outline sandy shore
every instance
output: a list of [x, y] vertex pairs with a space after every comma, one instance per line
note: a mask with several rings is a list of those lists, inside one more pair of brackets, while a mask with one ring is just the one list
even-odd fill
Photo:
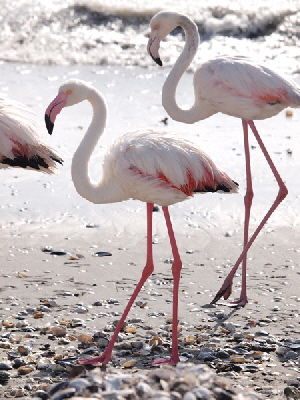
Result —
[[[66, 162], [57, 175], [51, 177], [30, 171], [2, 170], [0, 250], [1, 254], [1, 320], [13, 323], [10, 327], [3, 326], [0, 336], [8, 346], [0, 347], [0, 361], [12, 366], [18, 345], [13, 338], [30, 348], [30, 355], [21, 356], [27, 366], [41, 354], [40, 348], [47, 343], [60, 354], [78, 354], [78, 334], [99, 332], [118, 317], [140, 276], [145, 257], [145, 204], [132, 200], [119, 204], [93, 205], [78, 196], [70, 179], [70, 163], [72, 155], [91, 117], [88, 104], [82, 104], [64, 111], [57, 121], [53, 137], [47, 140], [61, 153]], [[243, 309], [235, 310], [222, 303], [214, 308], [207, 307], [241, 251], [245, 179], [241, 121], [219, 114], [189, 127], [169, 120], [167, 128], [183, 133], [211, 156], [216, 163], [240, 183], [240, 194], [227, 196], [218, 194], [200, 195], [186, 202], [173, 206], [170, 210], [184, 265], [182, 278], [179, 315], [182, 327], [181, 338], [198, 335], [201, 326], [221, 349], [230, 349], [235, 343], [232, 337], [238, 332], [252, 336], [251, 341], [275, 346], [250, 362], [257, 369], [239, 371], [219, 371], [237, 385], [247, 386], [268, 398], [282, 398], [283, 389], [292, 382], [300, 385], [299, 354], [297, 350], [300, 329], [299, 308], [300, 225], [298, 177], [300, 160], [299, 111], [294, 111], [293, 118], [287, 118], [284, 113], [267, 121], [259, 121], [257, 125], [273, 158], [289, 189], [289, 195], [270, 220], [249, 252], [249, 304]], [[1, 68], [5, 81], [0, 88], [2, 93], [31, 106], [38, 114], [42, 125], [44, 110], [55, 95], [59, 84], [68, 77], [76, 77], [93, 82], [105, 95], [109, 108], [108, 130], [91, 161], [91, 175], [96, 181], [101, 173], [101, 159], [110, 143], [125, 131], [146, 127], [165, 127], [161, 121], [166, 115], [160, 104], [160, 89], [167, 71], [142, 69], [46, 67], [3, 64]], [[171, 313], [171, 297], [172, 291], [170, 265], [171, 254], [161, 211], [154, 214], [155, 252], [156, 273], [145, 287], [138, 300], [148, 304], [145, 308], [134, 306], [129, 318], [140, 318], [149, 325], [148, 331], [163, 332]], [[254, 229], [276, 196], [277, 187], [253, 139], [252, 152], [255, 196], [251, 224]], [[33, 361], [34, 370], [24, 378], [13, 368], [8, 385], [0, 387], [0, 397], [16, 395], [15, 389], [21, 386], [23, 398], [31, 397], [35, 390], [57, 381], [53, 371], [38, 369]], [[65, 343], [49, 340], [46, 328], [74, 318], [84, 320], [82, 324], [68, 329], [68, 335], [75, 338]], [[185, 349], [196, 363], [203, 343], [194, 344]], [[181, 89], [183, 99], [191, 98], [190, 76], [186, 76]], [[135, 335], [129, 333], [124, 340], [148, 340], [141, 326]], [[139, 358], [133, 372], [147, 368], [148, 359]], [[24, 318], [36, 336], [26, 338]], [[296, 354], [290, 358], [277, 351], [281, 346]], [[233, 296], [239, 296], [240, 277], [236, 276]], [[56, 306], [43, 308], [43, 300], [55, 300]], [[43, 251], [47, 246], [55, 251], [63, 251], [62, 256]], [[101, 250], [113, 255], [100, 258], [93, 255]], [[117, 352], [116, 369], [125, 361]], [[223, 332], [228, 323], [234, 324], [234, 331]], [[43, 125], [41, 134], [47, 137]], [[92, 305], [101, 300], [102, 306]], [[110, 303], [106, 301], [112, 298], [117, 301]]]

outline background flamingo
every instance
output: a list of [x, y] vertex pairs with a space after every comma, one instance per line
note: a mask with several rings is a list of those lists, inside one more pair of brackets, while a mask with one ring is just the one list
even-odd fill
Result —
[[54, 172], [56, 163], [62, 164], [62, 159], [46, 144], [42, 140], [38, 133], [38, 128], [35, 122], [35, 114], [26, 106], [18, 102], [2, 98], [0, 100], [0, 168], [18, 167], [26, 169], [36, 170], [50, 174]]
[[[264, 225], [283, 199], [287, 196], [288, 191], [265, 147], [263, 142], [254, 124], [253, 120], [269, 118], [277, 114], [287, 107], [300, 107], [300, 89], [290, 80], [285, 78], [266, 66], [254, 62], [247, 58], [238, 56], [232, 57], [219, 57], [205, 62], [196, 70], [193, 81], [195, 98], [193, 106], [189, 109], [181, 109], [176, 103], [176, 90], [179, 80], [192, 61], [197, 51], [199, 43], [199, 36], [197, 26], [188, 16], [175, 12], [162, 11], [156, 14], [150, 22], [151, 31], [147, 49], [154, 61], [161, 66], [162, 62], [159, 55], [160, 42], [174, 29], [179, 26], [183, 28], [186, 40], [184, 48], [163, 85], [162, 94], [162, 104], [169, 115], [175, 120], [186, 123], [193, 123], [206, 118], [218, 112], [241, 118], [243, 126], [246, 167], [246, 181], [247, 185], [245, 197], [244, 250], [211, 303], [215, 303], [223, 296], [226, 300], [231, 294], [233, 278], [238, 266], [242, 261], [242, 287], [240, 297], [236, 304], [243, 307], [247, 302], [246, 281], [247, 252]], [[279, 187], [277, 197], [250, 239], [248, 241], [249, 223], [253, 194], [248, 135], [248, 126], [250, 127], [272, 171]]]
[[154, 268], [152, 250], [152, 212], [154, 203], [161, 205], [164, 213], [174, 260], [172, 267], [172, 272], [174, 280], [173, 299], [172, 348], [171, 358], [167, 360], [161, 359], [155, 360], [155, 364], [167, 362], [174, 365], [179, 361], [177, 332], [178, 322], [178, 294], [180, 274], [182, 265], [169, 215], [168, 206], [189, 198], [195, 192], [237, 192], [238, 185], [227, 175], [218, 169], [208, 156], [198, 149], [191, 143], [169, 133], [150, 129], [128, 133], [117, 140], [106, 155], [103, 164], [103, 173], [102, 180], [97, 183], [91, 182], [88, 172], [88, 163], [94, 148], [105, 127], [107, 111], [105, 101], [99, 92], [85, 82], [73, 79], [66, 82], [60, 86], [58, 95], [47, 108], [45, 117], [47, 129], [51, 135], [57, 114], [65, 107], [87, 100], [91, 103], [93, 110], [93, 119], [84, 137], [74, 155], [71, 169], [73, 182], [78, 193], [83, 197], [92, 202], [97, 204], [119, 202], [133, 197], [147, 203], [147, 252], [146, 263], [140, 279], [129, 301], [110, 341], [105, 351], [98, 357], [80, 361], [80, 363], [96, 365], [105, 364], [110, 361], [114, 344], [130, 309], [134, 301], [148, 277], [152, 274]]

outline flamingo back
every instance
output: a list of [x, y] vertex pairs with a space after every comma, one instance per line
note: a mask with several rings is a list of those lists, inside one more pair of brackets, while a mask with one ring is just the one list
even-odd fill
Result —
[[224, 192], [236, 192], [239, 186], [227, 175], [216, 167], [212, 160], [203, 152], [187, 140], [173, 134], [159, 130], [148, 129], [125, 134], [114, 145], [105, 159], [103, 171], [105, 176], [105, 171], [114, 171], [114, 175], [119, 179], [120, 184], [130, 197], [146, 202], [151, 202], [161, 205], [168, 205], [185, 200], [197, 192], [212, 192], [220, 190]]
[[39, 170], [43, 172], [53, 173], [56, 167], [56, 163], [62, 163], [61, 159], [41, 138], [38, 134], [38, 127], [35, 121], [36, 115], [28, 107], [18, 102], [2, 98], [0, 100], [0, 168], [17, 167]]
[[239, 56], [233, 57], [218, 57], [204, 63], [199, 67], [194, 76], [195, 93], [196, 97], [212, 104], [216, 110], [229, 115], [247, 120], [264, 119], [276, 115], [286, 107], [300, 107], [300, 90], [293, 81], [278, 74], [263, 64], [258, 64], [245, 57]]

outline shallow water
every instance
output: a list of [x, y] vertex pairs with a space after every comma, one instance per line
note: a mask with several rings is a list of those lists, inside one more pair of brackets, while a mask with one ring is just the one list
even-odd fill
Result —
[[[117, 0], [54, 0], [50, 2], [45, 0], [6, 0], [1, 2], [0, 17], [1, 26], [0, 39], [1, 58], [5, 60], [45, 64], [57, 64], [61, 65], [74, 64], [131, 65], [150, 66], [153, 62], [146, 53], [146, 47], [149, 31], [149, 21], [156, 12], [162, 9], [172, 9], [186, 13], [194, 19], [198, 26], [201, 37], [201, 43], [192, 68], [203, 58], [226, 54], [243, 54], [271, 62], [277, 67], [290, 73], [299, 73], [300, 69], [300, 0], [280, 1], [220, 1], [200, 2], [196, 0], [187, 1], [156, 0], [149, 2], [145, 0], [136, 0], [129, 2]], [[162, 55], [165, 66], [173, 64], [183, 44], [182, 30], [178, 29], [162, 45]]]
[[[149, 127], [154, 128], [170, 129], [183, 135], [203, 149], [214, 161], [217, 165], [229, 174], [240, 184], [240, 193], [231, 195], [221, 194], [197, 195], [192, 199], [171, 207], [172, 219], [180, 224], [181, 230], [188, 233], [196, 229], [221, 229], [222, 232], [240, 230], [243, 222], [243, 197], [245, 188], [244, 157], [241, 120], [221, 114], [217, 114], [207, 119], [193, 125], [181, 124], [168, 118], [168, 126], [161, 122], [167, 115], [161, 105], [161, 88], [169, 68], [150, 70], [138, 67], [80, 66], [45, 66], [5, 63], [0, 66], [1, 75], [6, 78], [0, 81], [0, 92], [24, 103], [29, 106], [37, 113], [41, 127], [41, 135], [56, 149], [60, 152], [65, 162], [58, 175], [48, 176], [32, 171], [23, 171], [18, 169], [2, 170], [2, 185], [0, 213], [0, 220], [4, 227], [11, 223], [18, 224], [75, 222], [102, 224], [106, 230], [112, 227], [118, 232], [144, 230], [144, 225], [139, 222], [145, 217], [145, 205], [138, 201], [132, 200], [121, 203], [98, 205], [93, 204], [80, 197], [75, 190], [70, 173], [71, 158], [91, 119], [90, 105], [86, 102], [66, 109], [58, 116], [52, 136], [47, 135], [43, 120], [46, 107], [55, 96], [59, 85], [67, 78], [74, 77], [89, 81], [102, 92], [106, 99], [109, 111], [106, 130], [92, 156], [90, 164], [90, 173], [93, 180], [97, 181], [101, 180], [103, 156], [115, 139], [128, 131]], [[296, 183], [300, 159], [299, 110], [295, 110], [293, 117], [287, 118], [284, 112], [273, 118], [257, 122], [257, 126], [273, 159], [289, 189], [289, 196], [276, 211], [268, 226], [299, 226], [299, 191]], [[251, 137], [251, 150], [255, 196], [253, 203], [252, 224], [256, 226], [276, 196], [278, 187], [253, 137]], [[193, 99], [193, 92], [190, 74], [185, 74], [179, 87], [179, 99]]]

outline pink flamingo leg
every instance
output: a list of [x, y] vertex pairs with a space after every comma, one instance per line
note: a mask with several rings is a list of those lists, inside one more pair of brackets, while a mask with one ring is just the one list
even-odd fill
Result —
[[[250, 149], [249, 144], [248, 125], [246, 120], [242, 120], [244, 135], [244, 149], [245, 153], [246, 175], [246, 193], [244, 197], [245, 212], [244, 223], [244, 239], [243, 248], [245, 248], [248, 242], [249, 236], [249, 227], [250, 215], [253, 197], [253, 190], [251, 169], [250, 158]], [[242, 306], [246, 305], [248, 301], [246, 291], [247, 264], [247, 253], [242, 261], [242, 288], [240, 298], [241, 299], [231, 302], [237, 306]], [[233, 275], [227, 278], [226, 284], [224, 284], [227, 288], [223, 295], [224, 299], [228, 299], [232, 292], [232, 285]]]
[[[287, 195], [288, 191], [271, 158], [252, 120], [247, 121], [243, 121], [245, 141], [246, 164], [247, 186], [247, 192], [245, 198], [245, 217], [244, 232], [245, 236], [244, 241], [244, 247], [243, 251], [236, 262], [234, 266], [224, 281], [222, 286], [211, 303], [214, 304], [222, 297], [226, 299], [230, 296], [233, 278], [240, 263], [243, 262], [242, 277], [242, 288], [240, 300], [236, 302], [236, 306], [243, 306], [247, 303], [246, 286], [246, 265], [247, 253], [252, 244], [272, 214]], [[253, 194], [252, 187], [252, 182], [250, 168], [249, 144], [247, 147], [248, 139], [248, 131], [244, 129], [247, 123], [249, 125], [262, 151], [279, 186], [279, 190], [275, 200], [248, 242], [247, 243], [248, 236], [249, 220]], [[248, 146], [248, 152], [246, 149]]]
[[107, 363], [111, 360], [113, 348], [116, 341], [119, 333], [132, 306], [132, 305], [146, 281], [153, 272], [154, 268], [153, 260], [152, 243], [152, 223], [153, 203], [147, 203], [147, 255], [146, 264], [143, 270], [141, 278], [134, 291], [125, 309], [121, 318], [118, 323], [113, 335], [107, 347], [103, 353], [99, 356], [94, 358], [89, 359], [85, 359], [79, 360], [79, 364], [88, 364], [96, 366], [108, 364]]
[[168, 231], [173, 257], [172, 271], [173, 277], [173, 305], [172, 328], [172, 351], [170, 359], [166, 359], [160, 358], [155, 359], [152, 365], [167, 364], [171, 365], [175, 365], [179, 362], [178, 343], [178, 301], [179, 289], [180, 275], [182, 267], [182, 264], [177, 245], [169, 213], [168, 206], [162, 207], [164, 214]]

